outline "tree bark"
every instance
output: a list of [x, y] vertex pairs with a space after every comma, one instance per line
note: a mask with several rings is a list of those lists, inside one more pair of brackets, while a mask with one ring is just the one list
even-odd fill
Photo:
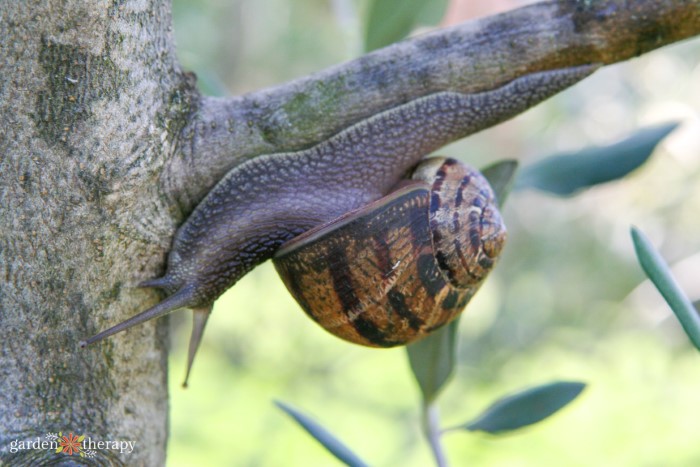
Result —
[[179, 70], [173, 47], [170, 4], [157, 0], [128, 2], [51, 0], [0, 2], [0, 65], [2, 69], [0, 155], [0, 343], [0, 442], [3, 458], [9, 465], [42, 465], [56, 462], [58, 455], [45, 449], [10, 452], [11, 442], [43, 439], [47, 433], [84, 434], [96, 440], [135, 440], [137, 449], [127, 457], [114, 450], [95, 450], [105, 465], [119, 464], [120, 460], [136, 465], [163, 465], [167, 435], [167, 321], [140, 329], [87, 351], [80, 351], [76, 343], [90, 333], [159, 300], [155, 292], [133, 290], [134, 279], [155, 273], [175, 224], [161, 201], [158, 175], [167, 161], [175, 157], [178, 138], [189, 114], [190, 80]]
[[[0, 97], [0, 331], [0, 456], [11, 465], [57, 463], [56, 453], [46, 450], [10, 450], [16, 441], [31, 441], [54, 432], [84, 434], [96, 440], [131, 440], [137, 444], [130, 455], [109, 449], [96, 450], [96, 464], [163, 465], [167, 432], [166, 320], [132, 329], [81, 352], [77, 342], [153, 304], [159, 298], [155, 292], [133, 288], [141, 280], [158, 276], [174, 231], [202, 197], [232, 167], [258, 155], [293, 151], [313, 146], [353, 124], [417, 98], [441, 91], [471, 93], [487, 90], [530, 72], [595, 63], [610, 64], [700, 33], [700, 1], [662, 0], [550, 1], [450, 28], [403, 42], [317, 74], [278, 87], [235, 98], [219, 99], [202, 97], [194, 90], [193, 79], [179, 69], [173, 50], [169, 2], [154, 0], [36, 0], [0, 3], [0, 67], [3, 71]], [[77, 463], [83, 458], [63, 456]]]

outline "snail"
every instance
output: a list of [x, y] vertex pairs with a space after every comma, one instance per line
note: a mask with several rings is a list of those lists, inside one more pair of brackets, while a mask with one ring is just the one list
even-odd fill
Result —
[[181, 308], [192, 308], [194, 316], [185, 383], [214, 301], [255, 266], [268, 259], [286, 242], [307, 231], [386, 196], [407, 171], [426, 155], [450, 142], [505, 120], [584, 78], [598, 67], [593, 65], [558, 69], [524, 75], [494, 89], [472, 94], [446, 91], [427, 95], [383, 112], [361, 121], [310, 148], [294, 152], [258, 156], [231, 169], [205, 197], [175, 234], [164, 276], [143, 282], [138, 286], [160, 288], [169, 296], [151, 308], [81, 342], [79, 346], [84, 347], [130, 327]]
[[454, 159], [430, 158], [421, 162], [413, 173], [412, 180], [381, 199], [349, 213], [329, 223], [310, 230], [283, 245], [273, 258], [273, 263], [289, 291], [309, 316], [326, 330], [343, 339], [367, 346], [390, 347], [413, 342], [452, 320], [462, 311], [490, 271], [502, 249], [506, 233], [491, 186], [480, 172]]

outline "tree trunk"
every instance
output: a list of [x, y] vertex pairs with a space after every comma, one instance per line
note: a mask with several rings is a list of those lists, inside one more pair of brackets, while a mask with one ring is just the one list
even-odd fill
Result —
[[[700, 1], [548, 1], [401, 43], [321, 73], [273, 89], [231, 99], [202, 98], [194, 89], [193, 79], [179, 69], [173, 50], [169, 2], [156, 0], [33, 0], [0, 2], [0, 68], [3, 72], [0, 99], [0, 408], [0, 455], [9, 465], [32, 465], [58, 462], [53, 450], [17, 447], [59, 433], [89, 436], [94, 441], [134, 441], [134, 452], [96, 448], [93, 453], [102, 464], [163, 465], [167, 433], [167, 320], [141, 326], [82, 351], [77, 342], [155, 303], [160, 297], [152, 291], [134, 288], [139, 281], [159, 276], [175, 229], [215, 183], [235, 164], [262, 154], [296, 150], [315, 145], [351, 125], [428, 94], [446, 91], [473, 93], [494, 88], [521, 75], [536, 71], [623, 60], [700, 32]], [[58, 460], [81, 461], [75, 455]]]
[[159, 175], [165, 162], [175, 155], [178, 136], [188, 117], [192, 86], [178, 67], [174, 52], [169, 1], [50, 1], [9, 1], [0, 3], [0, 66], [2, 70], [0, 160], [0, 342], [0, 447], [9, 465], [34, 465], [56, 461], [56, 454], [48, 449], [10, 451], [12, 441], [33, 441], [50, 433], [86, 435], [94, 440], [132, 440], [137, 447], [127, 458], [117, 450], [95, 449], [97, 456], [110, 465], [126, 459], [131, 465], [163, 465], [168, 428], [167, 371], [167, 319], [110, 340], [85, 352], [77, 347], [81, 339], [160, 299], [155, 292], [132, 288], [137, 280], [158, 275], [174, 226], [172, 212], [162, 197]]

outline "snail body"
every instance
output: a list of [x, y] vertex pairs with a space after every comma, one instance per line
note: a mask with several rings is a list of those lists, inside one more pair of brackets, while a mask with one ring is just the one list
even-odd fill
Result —
[[191, 308], [195, 314], [188, 361], [188, 374], [214, 301], [255, 266], [272, 257], [282, 244], [307, 231], [386, 196], [407, 171], [426, 155], [450, 142], [505, 120], [584, 78], [595, 70], [595, 65], [552, 70], [525, 75], [494, 89], [472, 94], [441, 92], [419, 98], [361, 121], [313, 147], [295, 152], [258, 156], [233, 168], [205, 197], [175, 234], [164, 277], [141, 282], [140, 287], [153, 287], [163, 289], [169, 296], [155, 306], [81, 342], [81, 348], [138, 324], [182, 308]]
[[482, 283], [501, 251], [506, 233], [491, 186], [479, 172], [453, 159], [432, 158], [420, 163], [411, 181], [384, 198], [351, 212], [328, 224], [313, 229], [283, 245], [273, 258], [274, 265], [290, 292], [308, 315], [326, 330], [343, 339], [366, 346], [389, 347], [406, 344], [421, 338], [458, 316]]

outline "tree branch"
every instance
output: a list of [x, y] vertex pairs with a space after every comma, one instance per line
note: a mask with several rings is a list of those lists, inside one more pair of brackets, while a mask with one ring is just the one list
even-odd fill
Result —
[[292, 82], [239, 97], [225, 99], [204, 97], [197, 101], [192, 120], [181, 136], [182, 158], [174, 159], [164, 175], [168, 194], [179, 203], [184, 213], [188, 212], [230, 168], [254, 156], [303, 149], [318, 143], [359, 121], [420, 97], [442, 91], [473, 93], [494, 88], [517, 77], [533, 72], [596, 63], [609, 64], [621, 61], [700, 33], [700, 2], [669, 0], [603, 0], [597, 1], [561, 0], [543, 2], [431, 33], [387, 47], [349, 62]]

